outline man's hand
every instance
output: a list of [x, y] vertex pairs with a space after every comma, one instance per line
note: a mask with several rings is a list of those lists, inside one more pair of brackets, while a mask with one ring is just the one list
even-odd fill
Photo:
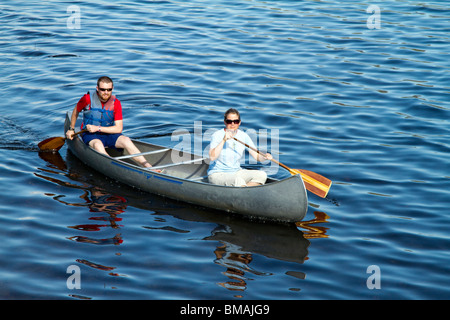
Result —
[[67, 139], [72, 140], [73, 140], [74, 130], [70, 129], [66, 132], [66, 135]]
[[86, 124], [86, 129], [91, 133], [95, 133], [99, 131], [100, 126], [92, 125], [88, 124], [87, 126]]

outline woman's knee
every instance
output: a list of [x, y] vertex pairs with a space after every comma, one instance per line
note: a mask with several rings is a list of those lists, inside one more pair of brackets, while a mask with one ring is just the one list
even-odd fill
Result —
[[260, 184], [265, 184], [265, 183], [267, 179], [267, 173], [265, 171], [259, 170], [255, 170], [254, 175], [251, 181], [252, 182]]

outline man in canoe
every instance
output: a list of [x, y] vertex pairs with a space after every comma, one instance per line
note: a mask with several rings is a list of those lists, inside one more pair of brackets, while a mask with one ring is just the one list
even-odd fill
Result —
[[[122, 134], [123, 126], [123, 120], [121, 102], [112, 94], [113, 86], [113, 82], [108, 76], [98, 78], [96, 90], [90, 91], [82, 97], [74, 108], [71, 117], [70, 129], [66, 133], [66, 137], [72, 141], [73, 138], [75, 126], [79, 113], [83, 110], [83, 118], [82, 129], [86, 129], [89, 131], [82, 135], [82, 140], [91, 147], [100, 153], [107, 154], [105, 147], [126, 149], [131, 154], [141, 153], [130, 139]], [[138, 156], [133, 159], [143, 167], [151, 168], [152, 167], [143, 156]]]
[[[240, 186], [244, 187], [261, 185], [265, 183], [267, 178], [266, 172], [259, 170], [249, 170], [240, 168], [240, 162], [246, 148], [244, 144], [234, 139], [238, 139], [255, 149], [255, 145], [249, 136], [244, 132], [238, 129], [241, 123], [240, 115], [238, 110], [232, 108], [227, 110], [224, 117], [225, 129], [221, 129], [212, 134], [209, 154], [211, 161], [208, 171], [208, 176], [210, 183], [228, 186]], [[271, 160], [272, 156], [270, 153], [262, 154], [250, 149], [249, 150], [250, 155], [258, 161]]]

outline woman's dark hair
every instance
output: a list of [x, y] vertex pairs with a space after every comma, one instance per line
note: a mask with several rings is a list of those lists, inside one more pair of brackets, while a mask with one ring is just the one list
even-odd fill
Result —
[[224, 120], [226, 120], [228, 115], [231, 114], [236, 114], [238, 117], [240, 121], [240, 115], [239, 111], [233, 108], [231, 108], [227, 110], [224, 115]]

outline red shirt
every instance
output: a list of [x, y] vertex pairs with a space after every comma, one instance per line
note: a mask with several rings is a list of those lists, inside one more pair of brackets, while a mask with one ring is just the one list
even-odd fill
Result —
[[[114, 104], [114, 120], [123, 120], [122, 109], [120, 101], [116, 97]], [[87, 93], [81, 98], [77, 104], [77, 111], [80, 112], [87, 106], [90, 104], [90, 95]], [[101, 102], [103, 107], [104, 106], [104, 102]]]

